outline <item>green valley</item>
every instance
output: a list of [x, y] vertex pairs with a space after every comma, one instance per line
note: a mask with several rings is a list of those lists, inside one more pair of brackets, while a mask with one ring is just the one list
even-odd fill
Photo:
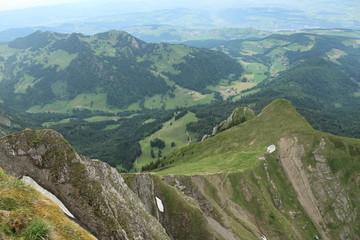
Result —
[[[1, 71], [3, 79], [0, 83], [3, 107], [13, 113], [16, 107], [15, 116], [21, 112], [20, 125], [36, 128], [53, 128], [60, 132], [83, 154], [103, 160], [122, 171], [140, 168], [159, 156], [159, 149], [154, 148], [152, 155], [148, 140], [158, 137], [167, 143], [160, 156], [165, 156], [187, 143], [188, 134], [194, 142], [211, 133], [213, 128], [227, 117], [237, 106], [247, 106], [257, 113], [274, 99], [281, 98], [289, 99], [315, 128], [339, 135], [354, 137], [360, 136], [358, 111], [359, 73], [357, 67], [360, 41], [348, 32], [336, 32], [315, 30], [314, 33], [289, 33], [275, 34], [258, 39], [247, 39], [224, 41], [212, 46], [212, 50], [201, 49], [179, 45], [146, 43], [123, 32], [112, 31], [91, 36], [76, 34], [69, 35], [46, 32], [37, 32], [27, 37], [2, 45]], [[177, 123], [181, 125], [180, 135], [176, 135], [176, 121], [170, 120], [180, 111], [188, 111], [196, 114], [191, 120]], [[208, 42], [196, 41], [197, 47]], [[256, 158], [256, 152], [249, 152], [251, 156]], [[177, 146], [171, 147], [172, 141]]]

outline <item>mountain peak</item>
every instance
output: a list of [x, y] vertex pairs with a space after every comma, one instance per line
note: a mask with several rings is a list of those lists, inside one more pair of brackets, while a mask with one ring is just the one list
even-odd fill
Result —
[[305, 118], [300, 115], [290, 101], [285, 99], [276, 99], [262, 110], [260, 114], [258, 115], [257, 120], [263, 122], [262, 126], [270, 127], [280, 129], [280, 128], [284, 129], [286, 128], [290, 132], [295, 130], [302, 129], [306, 129], [308, 130], [312, 128]]
[[[266, 153], [267, 147], [277, 143], [281, 138], [295, 135], [304, 136], [315, 132], [305, 119], [297, 112], [290, 101], [283, 99], [278, 99], [269, 104], [259, 115], [219, 133], [212, 137], [206, 139], [200, 143], [194, 144], [174, 152], [168, 156], [163, 161], [162, 166], [166, 166], [160, 174], [174, 174], [172, 173], [186, 174], [204, 172], [214, 172], [226, 170], [234, 171], [247, 169], [257, 162], [259, 157]], [[225, 164], [221, 159], [233, 159]], [[175, 168], [167, 168], [169, 165]], [[211, 165], [211, 169], [206, 168]], [[204, 163], [207, 167], [203, 168]]]
[[113, 30], [105, 32], [96, 34], [95, 36], [97, 39], [110, 41], [114, 46], [119, 46], [121, 47], [125, 45], [130, 43], [132, 48], [143, 48], [146, 44], [145, 42], [135, 37], [124, 31]]

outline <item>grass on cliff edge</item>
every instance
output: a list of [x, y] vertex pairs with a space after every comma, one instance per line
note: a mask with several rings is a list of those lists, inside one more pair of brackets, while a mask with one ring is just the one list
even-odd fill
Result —
[[[9, 176], [0, 168], [0, 239], [24, 239], [38, 239], [36, 238], [28, 238], [28, 236], [36, 237], [40, 230], [44, 228], [34, 229], [33, 225], [40, 221], [49, 226], [51, 239], [64, 240], [72, 239], [75, 240], [86, 240], [97, 239], [66, 217], [58, 206], [49, 199], [21, 181]], [[39, 227], [38, 224], [34, 227]]]

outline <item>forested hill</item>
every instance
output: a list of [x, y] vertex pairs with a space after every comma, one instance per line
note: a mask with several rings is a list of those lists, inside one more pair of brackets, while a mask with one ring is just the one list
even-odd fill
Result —
[[199, 121], [190, 125], [188, 130], [197, 131], [202, 135], [211, 132], [213, 126], [224, 119], [226, 115], [231, 113], [235, 106], [248, 106], [258, 112], [273, 100], [279, 98], [285, 98], [291, 101], [316, 129], [342, 136], [360, 138], [360, 130], [360, 40], [351, 36], [349, 31], [349, 37], [343, 36], [332, 36], [301, 33], [288, 35], [284, 34], [275, 34], [259, 40], [235, 40], [220, 44], [215, 49], [220, 50], [241, 61], [245, 69], [245, 75], [249, 80], [261, 82], [254, 88], [248, 90], [243, 96], [233, 98], [233, 103], [225, 103], [202, 109], [196, 110]]
[[[5, 45], [0, 45], [0, 95], [6, 106], [17, 106], [18, 109], [27, 110], [32, 107], [58, 102], [66, 103], [75, 99], [80, 107], [92, 108], [101, 103], [107, 107], [120, 108], [125, 108], [134, 103], [141, 102], [144, 98], [159, 94], [174, 97], [174, 92], [179, 88], [184, 88], [204, 94], [212, 92], [205, 88], [209, 85], [215, 85], [221, 80], [238, 80], [243, 71], [240, 64], [223, 53], [181, 45], [159, 44], [148, 44], [124, 32], [112, 31], [89, 36], [74, 33], [70, 35], [38, 31], [23, 38], [19, 38]], [[78, 98], [87, 99], [82, 101]]]

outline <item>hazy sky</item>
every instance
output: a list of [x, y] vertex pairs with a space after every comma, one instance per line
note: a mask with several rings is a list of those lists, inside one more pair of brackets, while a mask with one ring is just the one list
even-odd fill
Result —
[[124, 0], [0, 0], [0, 11], [33, 7], [40, 6], [47, 6], [60, 4], [64, 3], [87, 2], [95, 2], [99, 4], [106, 2], [115, 2], [119, 4], [125, 3], [130, 4], [139, 5], [143, 4], [156, 7], [199, 7], [199, 6], [216, 7], [224, 6], [227, 7], [232, 6], [237, 7], [243, 5], [259, 5], [276, 4], [284, 6], [285, 5], [295, 7], [305, 7], [311, 5], [315, 3], [320, 4], [325, 4], [328, 2], [354, 2], [354, 4], [360, 0], [304, 0], [300, 1], [296, 0], [196, 0], [198, 1], [190, 0]]
[[0, 11], [25, 8], [40, 6], [46, 6], [55, 5], [63, 3], [80, 2], [85, 0], [0, 0]]
[[[221, 27], [254, 27], [264, 29], [289, 29], [314, 27], [331, 28], [338, 27], [358, 29], [360, 20], [360, 0], [0, 0], [0, 31], [17, 28], [34, 27], [60, 27], [57, 31], [84, 32], [88, 34], [115, 28], [123, 28], [136, 25], [166, 24], [192, 27], [196, 26]], [[193, 11], [185, 11], [171, 10], [184, 7]], [[257, 17], [265, 21], [260, 23], [256, 22]], [[292, 15], [287, 20], [283, 18]], [[239, 21], [243, 18], [249, 21]], [[161, 12], [157, 10], [170, 10]], [[180, 15], [179, 22], [177, 19]]]

